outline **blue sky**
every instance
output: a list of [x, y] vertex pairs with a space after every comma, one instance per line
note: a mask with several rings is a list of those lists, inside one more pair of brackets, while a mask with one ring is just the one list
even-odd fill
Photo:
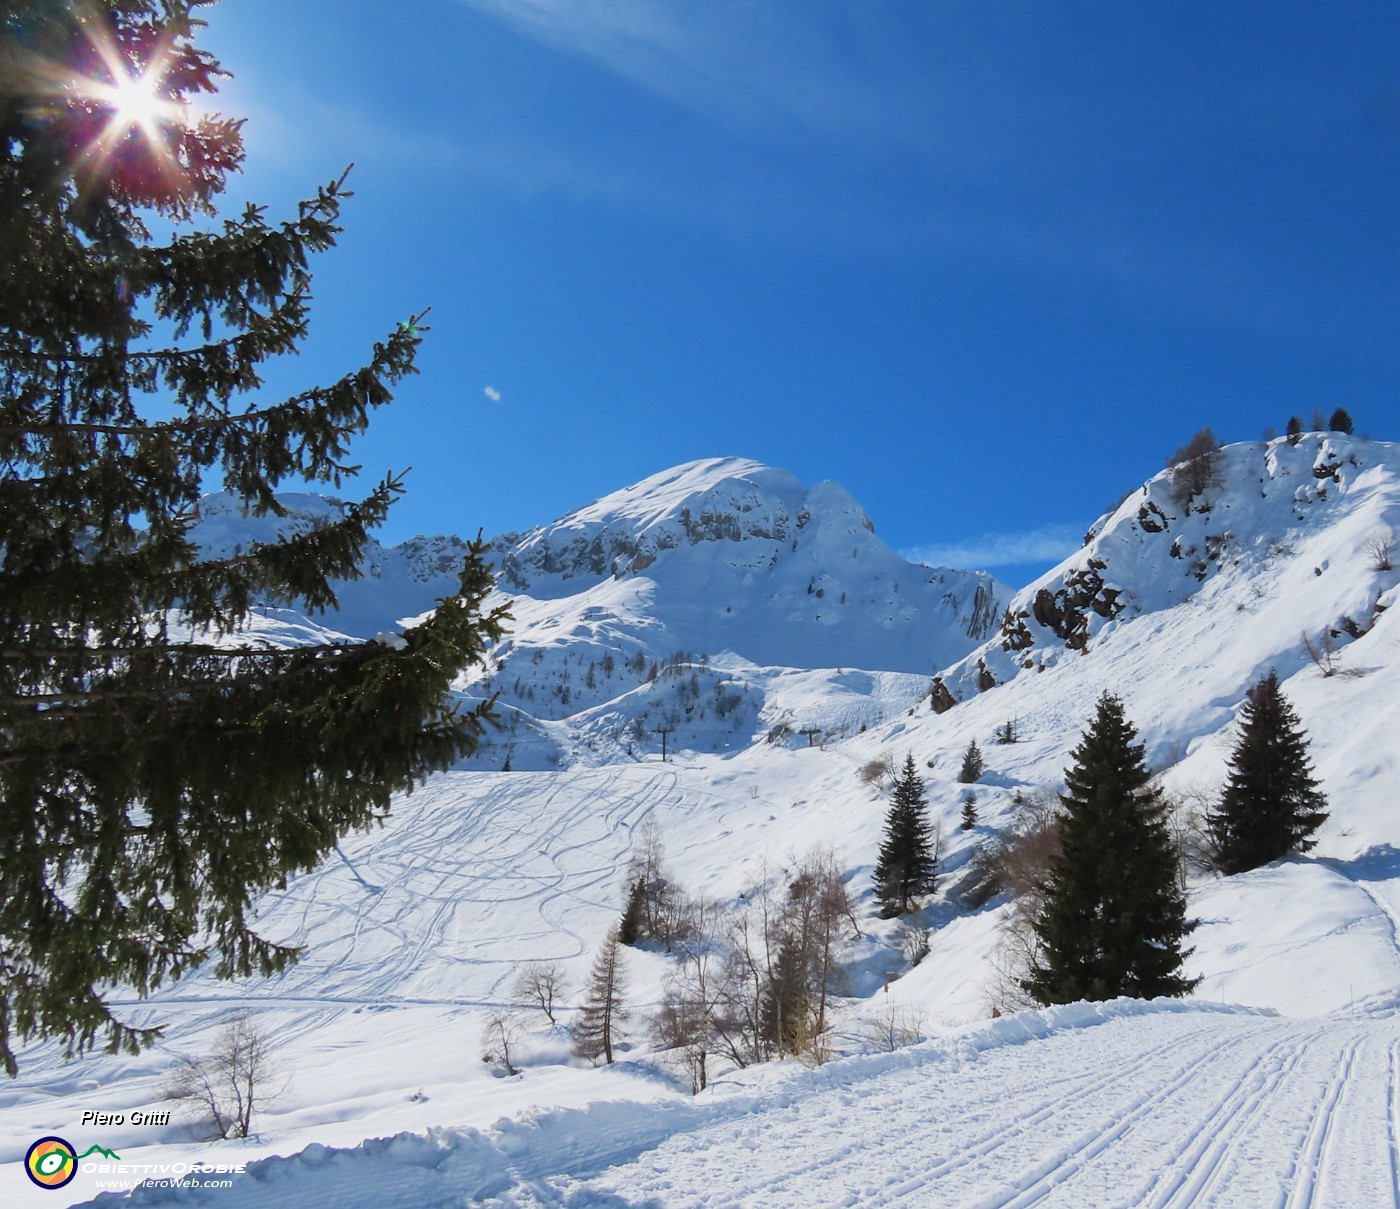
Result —
[[398, 319], [432, 306], [420, 369], [356, 448], [367, 476], [412, 465], [409, 489], [383, 535], [525, 528], [682, 460], [734, 453], [846, 485], [894, 548], [1023, 580], [1077, 546], [1085, 527], [1205, 424], [1226, 440], [1253, 439], [1297, 414], [1346, 406], [1371, 436], [1395, 438], [1400, 347], [1400, 5], [1095, 0], [419, 0], [411, 5], [352, 0], [233, 0], [209, 10], [204, 42], [232, 73], [218, 108], [247, 118], [248, 169], [228, 193], [282, 210], [355, 161], [343, 241], [316, 266], [316, 326], [303, 356], [270, 378], [288, 391], [346, 370]]

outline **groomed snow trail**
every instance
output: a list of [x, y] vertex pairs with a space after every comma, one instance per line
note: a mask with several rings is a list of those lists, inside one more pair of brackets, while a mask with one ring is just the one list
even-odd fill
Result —
[[547, 1110], [500, 1122], [490, 1131], [446, 1129], [261, 1161], [231, 1188], [194, 1193], [142, 1187], [132, 1198], [137, 1204], [196, 1204], [241, 1209], [335, 1204], [339, 1209], [398, 1209], [478, 1205], [501, 1209], [754, 1209], [901, 1206], [946, 1209], [1168, 1209], [1209, 1205], [1227, 1209], [1398, 1209], [1397, 1097], [1400, 1093], [1400, 1020], [1370, 1018], [1295, 1020], [1238, 1010], [1120, 1001], [1021, 1014], [901, 1051], [837, 1061], [816, 1070], [756, 1070], [693, 1101], [650, 1104], [599, 1101], [578, 1110]]
[[1400, 1024], [1326, 1023], [1187, 1014], [1122, 1020], [984, 1052], [964, 1063], [895, 1071], [834, 1091], [799, 1099], [758, 1117], [691, 1130], [591, 1180], [586, 1188], [625, 1198], [625, 1203], [682, 1206], [956, 1206], [979, 1209], [1224, 1206], [1246, 1209], [1400, 1205], [1396, 1190], [1393, 1078]]

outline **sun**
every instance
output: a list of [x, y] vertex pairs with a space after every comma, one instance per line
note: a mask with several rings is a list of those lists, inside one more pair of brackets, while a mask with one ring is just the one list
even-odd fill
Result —
[[162, 97], [159, 91], [161, 81], [159, 71], [149, 71], [138, 77], [119, 75], [116, 82], [103, 88], [103, 101], [113, 109], [112, 125], [119, 131], [139, 128], [149, 135], [153, 133], [158, 123], [172, 119], [176, 107]]
[[[176, 20], [163, 25], [150, 12], [162, 7], [145, 0], [125, 0], [104, 7], [115, 10], [111, 20], [85, 19], [89, 0], [52, 0], [57, 9], [73, 9], [79, 39], [55, 58], [38, 47], [0, 45], [0, 111], [15, 74], [18, 93], [40, 98], [36, 111], [51, 128], [56, 147], [62, 147], [67, 161], [63, 169], [80, 191], [110, 190], [126, 204], [184, 217], [208, 205], [208, 197], [242, 161], [239, 125], [192, 106], [190, 95], [216, 91], [213, 81], [223, 75], [214, 59], [190, 44], [187, 24]], [[170, 11], [191, 7], [187, 1], [163, 6]]]
[[89, 35], [101, 68], [69, 85], [91, 120], [85, 144], [75, 157], [87, 179], [112, 178], [148, 200], [177, 196], [183, 178], [179, 152], [184, 129], [189, 125], [188, 106], [179, 98], [179, 88], [172, 83], [172, 48], [163, 42], [138, 58], [106, 37]]

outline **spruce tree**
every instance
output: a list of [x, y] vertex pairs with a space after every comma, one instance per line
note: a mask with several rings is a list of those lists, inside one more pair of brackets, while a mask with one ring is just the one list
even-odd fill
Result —
[[976, 827], [978, 819], [976, 807], [977, 798], [975, 792], [969, 789], [965, 791], [962, 799], [961, 830], [971, 830]]
[[812, 998], [810, 958], [800, 934], [790, 931], [781, 938], [771, 977], [764, 991], [761, 1003], [760, 1036], [778, 1055], [799, 1054], [805, 1049], [812, 1032]]
[[618, 931], [615, 927], [608, 935], [594, 962], [583, 1001], [571, 1029], [574, 1053], [595, 1062], [601, 1057], [608, 1065], [614, 1061], [614, 1045], [629, 1014], [625, 1006], [625, 977], [622, 946]]
[[976, 740], [972, 739], [965, 753], [959, 775], [959, 782], [966, 784], [976, 783], [985, 770], [984, 760]]
[[627, 901], [619, 925], [619, 939], [622, 944], [630, 946], [634, 945], [642, 938], [646, 917], [647, 891], [645, 880], [638, 878], [632, 882]]
[[917, 772], [913, 757], [909, 754], [891, 792], [891, 805], [886, 818], [885, 831], [874, 872], [875, 891], [883, 917], [889, 918], [915, 910], [917, 898], [932, 892], [935, 883], [937, 858], [932, 830], [927, 818], [923, 783]]
[[1290, 444], [1296, 446], [1303, 432], [1303, 423], [1301, 417], [1294, 415], [1289, 418], [1286, 428], [1286, 435]]
[[1151, 788], [1142, 746], [1133, 744], [1137, 733], [1125, 717], [1121, 700], [1105, 692], [1068, 770], [1059, 830], [1060, 850], [1050, 865], [1042, 907], [1032, 924], [1040, 947], [1022, 986], [1041, 1004], [1126, 997], [1182, 996], [1197, 984], [1182, 975], [1183, 941], [1197, 924], [1186, 917], [1184, 898], [1177, 879], [1177, 861], [1164, 820], [1164, 806]]
[[1328, 423], [1328, 430], [1348, 435], [1353, 434], [1354, 424], [1352, 418], [1345, 408], [1339, 407], [1332, 414]]
[[1273, 671], [1249, 689], [1240, 716], [1240, 737], [1230, 761], [1230, 773], [1218, 808], [1207, 820], [1215, 847], [1217, 865], [1226, 875], [1242, 872], [1313, 847], [1312, 835], [1327, 817], [1326, 800], [1312, 775], [1306, 736], [1290, 703], [1280, 690], [1277, 673]]
[[[106, 1000], [114, 992], [140, 995], [206, 961], [223, 977], [275, 973], [297, 952], [256, 935], [247, 917], [258, 893], [316, 865], [343, 834], [384, 817], [392, 797], [472, 749], [488, 710], [457, 714], [445, 701], [453, 676], [501, 634], [502, 611], [483, 612], [492, 581], [479, 540], [462, 568], [459, 588], [428, 621], [387, 642], [332, 642], [283, 651], [246, 637], [245, 622], [260, 601], [299, 602], [311, 611], [335, 605], [332, 580], [354, 577], [370, 531], [402, 489], [392, 474], [333, 523], [223, 559], [204, 559], [189, 535], [206, 477], [216, 477], [256, 515], [283, 515], [273, 491], [285, 480], [339, 484], [353, 473], [347, 446], [412, 367], [423, 330], [415, 318], [396, 324], [362, 367], [278, 403], [260, 393], [264, 362], [295, 351], [308, 329], [309, 257], [334, 245], [344, 181], [327, 184], [288, 221], [270, 222], [258, 206], [199, 230], [242, 153], [237, 120], [183, 117], [190, 96], [214, 90], [220, 66], [196, 45], [198, 0], [94, 0], [90, 3], [4, 4], [0, 14], [0, 370], [0, 986], [0, 1055], [13, 1075], [15, 1042], [57, 1035], [78, 1052], [98, 1041], [131, 1051], [158, 1035], [117, 1021]], [[139, 117], [122, 103], [123, 88], [152, 88], [161, 110]]]

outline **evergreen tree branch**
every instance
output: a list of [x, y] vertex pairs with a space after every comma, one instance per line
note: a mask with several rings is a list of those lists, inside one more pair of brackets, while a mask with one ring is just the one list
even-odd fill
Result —
[[[284, 515], [273, 489], [289, 477], [337, 484], [350, 473], [348, 445], [414, 366], [421, 316], [398, 327], [356, 372], [272, 406], [254, 398], [264, 360], [296, 349], [308, 330], [310, 257], [335, 244], [345, 177], [324, 186], [289, 220], [274, 224], [253, 204], [215, 230], [184, 232], [158, 244], [141, 216], [152, 210], [178, 223], [204, 213], [243, 158], [238, 120], [210, 118], [122, 136], [110, 155], [87, 155], [113, 121], [111, 106], [81, 86], [103, 72], [92, 39], [110, 39], [116, 57], [138, 69], [156, 45], [170, 53], [163, 86], [171, 100], [213, 90], [219, 64], [193, 43], [196, 0], [93, 0], [88, 3], [9, 5], [0, 47], [0, 261], [10, 276], [0, 295], [0, 679], [0, 1056], [13, 1074], [18, 1043], [53, 1036], [77, 1054], [105, 1038], [108, 1049], [136, 1051], [158, 1035], [118, 1020], [108, 1000], [118, 986], [142, 995], [206, 962], [223, 978], [286, 969], [298, 950], [257, 935], [249, 920], [258, 895], [322, 861], [343, 834], [381, 821], [392, 799], [471, 750], [494, 716], [491, 701], [460, 711], [448, 697], [454, 676], [501, 636], [505, 611], [484, 606], [493, 585], [480, 539], [471, 547], [456, 591], [396, 649], [375, 643], [284, 652], [209, 650], [179, 631], [181, 623], [237, 635], [263, 592], [329, 607], [332, 581], [356, 575], [358, 558], [400, 486], [392, 477], [340, 521], [226, 559], [202, 561], [188, 534], [209, 469], [257, 515]], [[147, 348], [155, 323], [171, 325], [177, 346], [197, 326], [198, 347]], [[150, 422], [149, 401], [174, 406], [174, 420]]]

